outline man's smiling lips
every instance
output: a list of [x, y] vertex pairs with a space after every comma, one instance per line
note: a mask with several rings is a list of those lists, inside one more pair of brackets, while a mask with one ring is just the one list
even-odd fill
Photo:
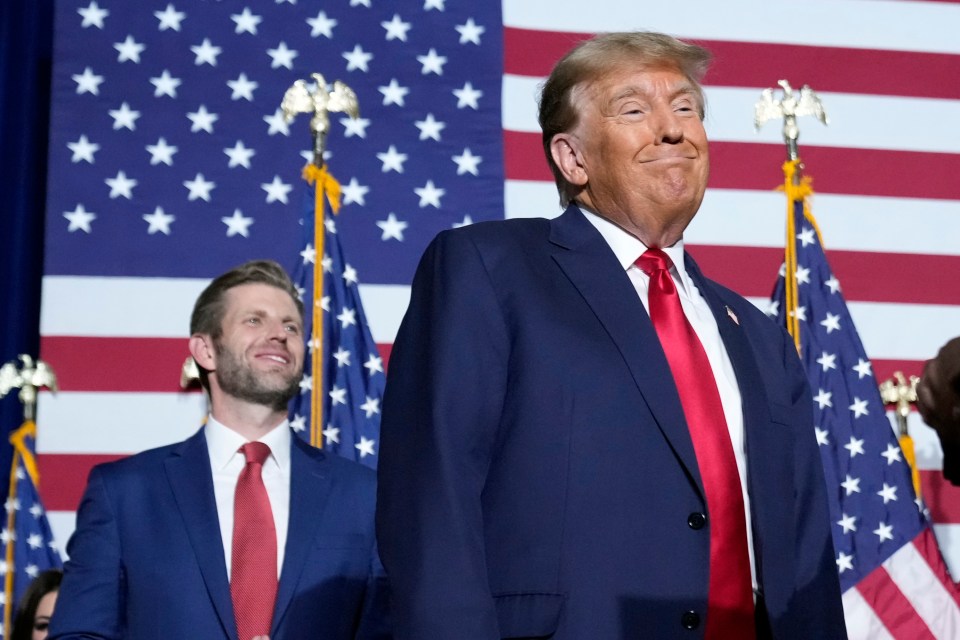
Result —
[[290, 358], [286, 354], [271, 352], [266, 352], [264, 353], [260, 353], [255, 356], [258, 359], [267, 360], [285, 365], [290, 363]]
[[665, 155], [649, 158], [642, 159], [638, 162], [642, 163], [665, 162], [674, 162], [676, 163], [684, 161], [691, 161], [696, 159], [697, 157], [686, 154], [674, 154], [670, 155]]

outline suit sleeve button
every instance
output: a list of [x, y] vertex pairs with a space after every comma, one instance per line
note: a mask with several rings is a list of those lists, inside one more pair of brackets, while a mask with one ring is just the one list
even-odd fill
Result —
[[688, 523], [689, 527], [695, 530], [701, 529], [705, 526], [706, 522], [706, 518], [705, 514], [698, 512], [693, 512], [688, 517]]
[[700, 623], [700, 615], [694, 611], [687, 611], [682, 614], [681, 619], [681, 624], [685, 629], [692, 630], [697, 629]]

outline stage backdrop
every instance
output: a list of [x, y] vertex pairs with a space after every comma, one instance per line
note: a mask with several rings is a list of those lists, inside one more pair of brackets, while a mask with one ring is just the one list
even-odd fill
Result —
[[[826, 106], [831, 125], [802, 120], [801, 150], [817, 194], [813, 202], [831, 262], [879, 379], [899, 370], [915, 375], [943, 342], [960, 332], [960, 170], [960, 5], [950, 2], [843, 0], [789, 2], [624, 3], [618, 0], [505, 0], [502, 5], [454, 0], [298, 2], [63, 0], [57, 6], [41, 353], [60, 372], [61, 394], [42, 398], [39, 416], [42, 491], [61, 545], [72, 530], [74, 512], [90, 465], [183, 438], [197, 430], [205, 407], [201, 395], [177, 391], [191, 304], [210, 277], [248, 258], [272, 256], [292, 270], [300, 258], [299, 174], [310, 139], [305, 121], [283, 124], [276, 109], [290, 82], [317, 70], [351, 85], [360, 98], [361, 121], [332, 120], [330, 169], [344, 183], [344, 208], [337, 221], [347, 259], [357, 272], [368, 319], [386, 358], [407, 303], [410, 279], [422, 249], [438, 230], [481, 220], [559, 214], [557, 199], [542, 153], [535, 114], [537, 87], [554, 62], [572, 43], [593, 31], [655, 29], [700, 42], [716, 54], [706, 82], [712, 173], [703, 208], [686, 235], [688, 246], [707, 273], [765, 307], [783, 256], [785, 197], [776, 191], [785, 154], [776, 122], [755, 133], [751, 118], [761, 90], [783, 79], [818, 90]], [[960, 577], [960, 497], [940, 481], [941, 452], [930, 430], [911, 419], [925, 491], [943, 550]]]

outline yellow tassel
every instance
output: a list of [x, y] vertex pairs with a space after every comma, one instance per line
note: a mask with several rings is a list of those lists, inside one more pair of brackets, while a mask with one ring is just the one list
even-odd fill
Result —
[[921, 485], [919, 471], [916, 465], [916, 458], [914, 442], [910, 435], [905, 434], [899, 437], [899, 444], [905, 460], [908, 464], [911, 470], [911, 475], [916, 497], [921, 498]]
[[324, 277], [322, 263], [325, 252], [324, 244], [325, 228], [324, 199], [328, 201], [334, 214], [339, 213], [341, 193], [341, 185], [324, 167], [309, 163], [304, 169], [302, 175], [304, 180], [315, 187], [314, 243], [316, 254], [314, 262], [314, 281], [311, 342], [313, 352], [311, 372], [312, 378], [311, 401], [311, 444], [319, 448], [323, 448], [323, 418], [322, 413], [323, 371], [322, 365], [323, 353], [323, 311], [320, 305], [324, 290], [323, 281]]
[[[34, 486], [39, 487], [39, 476], [34, 456], [25, 441], [26, 437], [36, 438], [36, 426], [33, 421], [27, 420], [15, 431], [10, 435], [9, 440], [13, 446], [13, 457], [9, 479], [8, 500], [15, 500], [17, 496], [17, 470], [21, 460]], [[10, 637], [14, 601], [13, 584], [15, 572], [14, 559], [14, 540], [10, 539], [6, 544], [4, 553], [7, 569], [4, 581], [5, 600], [4, 605], [4, 637]], [[15, 529], [16, 509], [9, 509], [7, 515], [6, 530], [12, 533]]]

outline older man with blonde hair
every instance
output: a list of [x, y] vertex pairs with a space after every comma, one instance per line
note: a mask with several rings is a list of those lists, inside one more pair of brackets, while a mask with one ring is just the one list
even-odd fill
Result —
[[426, 251], [414, 281], [411, 303], [392, 352], [383, 416], [377, 522], [380, 550], [395, 592], [397, 638], [438, 640], [667, 638], [828, 640], [846, 637], [825, 490], [806, 378], [790, 338], [745, 299], [705, 277], [684, 250], [683, 232], [700, 207], [710, 170], [701, 82], [710, 53], [661, 33], [612, 33], [579, 44], [559, 62], [544, 85], [540, 107], [544, 148], [566, 210], [559, 218], [489, 222], [440, 234]]

